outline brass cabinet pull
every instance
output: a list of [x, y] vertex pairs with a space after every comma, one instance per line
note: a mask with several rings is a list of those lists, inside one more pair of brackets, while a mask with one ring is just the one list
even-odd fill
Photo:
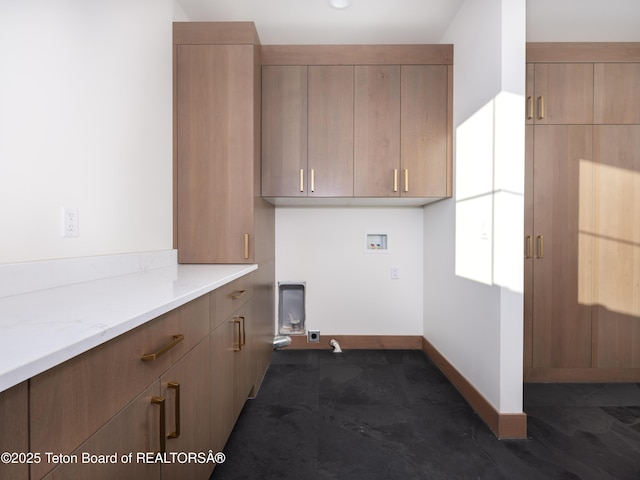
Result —
[[249, 258], [249, 235], [250, 234], [246, 233], [244, 235], [244, 258], [247, 259]]
[[236, 345], [234, 342], [233, 351], [237, 352], [241, 351], [242, 345], [242, 341], [241, 324], [240, 320], [236, 319], [239, 317], [237, 317], [232, 320], [232, 324], [233, 323], [237, 325], [238, 341]]
[[404, 171], [404, 191], [405, 193], [409, 191], [409, 171], [410, 170], [406, 169]]
[[393, 192], [397, 192], [398, 190], [398, 169], [394, 169], [393, 189]]
[[184, 340], [184, 334], [172, 335], [172, 341], [156, 352], [151, 354], [143, 354], [141, 358], [144, 361], [152, 361], [157, 359], [171, 349]]
[[527, 118], [528, 120], [532, 120], [533, 118], [533, 98], [532, 96], [528, 96], [527, 98], [528, 106]]
[[533, 247], [532, 242], [533, 244], [533, 239], [531, 235], [528, 235], [527, 238], [527, 243], [526, 254], [525, 258], [531, 258], [532, 256], [532, 251]]
[[176, 382], [168, 382], [167, 387], [175, 391], [175, 406], [174, 410], [175, 414], [175, 431], [169, 434], [166, 438], [174, 439], [180, 437], [180, 384]]
[[314, 192], [315, 190], [314, 170], [315, 169], [311, 169], [311, 192]]
[[538, 99], [538, 105], [539, 115], [539, 119], [544, 119], [545, 117], [545, 109], [544, 96], [539, 96]]
[[239, 316], [235, 318], [241, 319], [242, 327], [241, 333], [242, 331], [241, 340], [241, 345], [244, 346], [246, 345], [246, 336], [245, 321], [245, 317], [243, 316]]
[[155, 396], [151, 398], [151, 403], [154, 404], [159, 405], [159, 433], [160, 453], [166, 453], [166, 440], [165, 409], [165, 397], [157, 397]]
[[304, 192], [304, 169], [300, 169], [300, 192]]
[[232, 300], [236, 300], [243, 296], [246, 292], [246, 290], [237, 290], [230, 295], [230, 297]]
[[537, 250], [538, 248], [537, 257], [539, 258], [543, 258], [544, 256], [544, 237], [540, 234], [537, 238]]

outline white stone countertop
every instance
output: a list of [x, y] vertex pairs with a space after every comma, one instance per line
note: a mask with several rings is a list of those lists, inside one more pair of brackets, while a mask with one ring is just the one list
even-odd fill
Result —
[[31, 292], [7, 296], [0, 299], [0, 392], [66, 361], [138, 326], [257, 269], [257, 265], [175, 265], [163, 267]]

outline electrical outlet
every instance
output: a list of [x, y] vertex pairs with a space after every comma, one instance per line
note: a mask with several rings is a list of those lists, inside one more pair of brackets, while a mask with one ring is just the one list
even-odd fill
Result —
[[320, 331], [318, 330], [308, 330], [307, 335], [308, 344], [309, 343], [319, 343], [320, 341]]
[[78, 208], [61, 207], [61, 237], [78, 237], [79, 231], [79, 215]]
[[395, 280], [400, 279], [400, 267], [391, 267], [391, 279]]

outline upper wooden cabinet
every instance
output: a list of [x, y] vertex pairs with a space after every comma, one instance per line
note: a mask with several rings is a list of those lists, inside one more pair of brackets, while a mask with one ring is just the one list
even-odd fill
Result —
[[308, 195], [321, 197], [352, 196], [354, 172], [353, 161], [353, 136], [354, 68], [350, 66], [308, 66], [308, 167], [311, 176]]
[[443, 65], [409, 65], [401, 67], [401, 146], [402, 196], [413, 197], [445, 197], [450, 195], [448, 176], [450, 172], [448, 161], [448, 125], [449, 121], [448, 96], [448, 68]]
[[262, 72], [262, 163], [262, 195], [266, 197], [353, 196], [353, 66], [264, 66]]
[[594, 124], [640, 124], [640, 63], [595, 63], [594, 68]]
[[355, 73], [356, 94], [355, 99], [355, 134], [354, 145], [355, 197], [375, 197], [398, 196], [401, 189], [399, 183], [400, 153], [400, 66], [357, 66]]
[[593, 124], [593, 63], [538, 63], [527, 65], [527, 92], [526, 119], [527, 123], [544, 124]]
[[259, 47], [254, 25], [214, 23], [174, 23], [175, 158], [176, 170], [176, 213], [178, 259], [180, 263], [254, 263], [254, 197], [256, 166], [259, 161], [260, 109], [260, 88]]
[[307, 196], [308, 189], [307, 180], [307, 66], [265, 66], [262, 71], [262, 196]]
[[440, 198], [451, 196], [451, 46], [426, 46], [280, 46], [262, 47], [263, 81], [262, 196], [267, 197], [308, 197], [385, 198], [389, 197]]

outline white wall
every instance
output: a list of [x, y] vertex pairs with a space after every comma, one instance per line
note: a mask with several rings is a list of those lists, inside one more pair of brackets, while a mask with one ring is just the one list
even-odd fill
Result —
[[424, 207], [425, 243], [424, 336], [502, 413], [522, 412], [522, 265], [524, 134], [523, 119], [525, 76], [525, 0], [466, 0], [441, 42], [454, 44], [454, 97], [455, 163], [454, 198]]
[[[421, 208], [301, 207], [277, 207], [276, 212], [276, 281], [306, 281], [306, 328], [321, 330], [321, 336], [331, 334], [358, 335], [422, 335], [423, 253], [423, 216]], [[385, 254], [365, 253], [365, 237], [367, 233], [388, 233], [389, 252]], [[391, 280], [391, 266], [400, 267], [400, 280]]]
[[[184, 20], [184, 15], [172, 0], [4, 0], [0, 5], [0, 57], [3, 61], [0, 82], [0, 263], [4, 263], [170, 249], [172, 245], [172, 24], [174, 16]], [[60, 210], [62, 206], [79, 208], [79, 238], [60, 238]]]

